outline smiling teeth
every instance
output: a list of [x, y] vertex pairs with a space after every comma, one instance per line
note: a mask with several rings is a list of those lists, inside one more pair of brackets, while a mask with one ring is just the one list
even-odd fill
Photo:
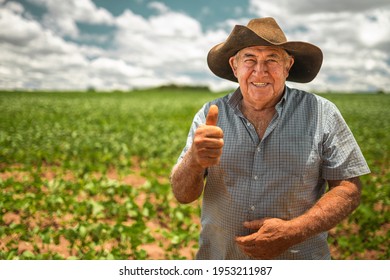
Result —
[[253, 82], [254, 85], [257, 86], [264, 86], [268, 84], [266, 83], [257, 83]]

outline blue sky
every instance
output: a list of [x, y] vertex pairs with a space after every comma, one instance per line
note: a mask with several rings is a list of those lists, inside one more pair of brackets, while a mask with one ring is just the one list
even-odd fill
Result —
[[315, 80], [307, 84], [288, 84], [292, 86], [312, 91], [373, 91], [390, 89], [390, 2], [386, 0], [297, 0], [293, 1], [283, 0], [171, 0], [161, 1], [139, 0], [66, 0], [26, 0], [20, 1], [0, 0], [0, 89], [29, 89], [66, 90], [94, 88], [104, 90], [147, 88], [166, 84], [205, 85], [214, 90], [234, 88], [237, 84], [215, 77], [207, 67], [206, 56], [210, 48], [226, 39], [235, 24], [246, 25], [251, 18], [271, 16], [275, 18], [290, 40], [310, 42], [320, 47], [324, 54], [323, 67]]

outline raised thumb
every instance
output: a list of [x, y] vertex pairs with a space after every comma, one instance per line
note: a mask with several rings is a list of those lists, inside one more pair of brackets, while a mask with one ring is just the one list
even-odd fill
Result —
[[206, 117], [206, 125], [210, 125], [215, 126], [217, 125], [218, 117], [218, 106], [216, 105], [211, 105], [208, 113]]

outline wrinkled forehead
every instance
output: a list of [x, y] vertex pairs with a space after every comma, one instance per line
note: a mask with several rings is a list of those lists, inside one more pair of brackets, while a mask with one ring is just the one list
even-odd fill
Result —
[[240, 50], [236, 53], [236, 56], [246, 55], [250, 54], [255, 55], [263, 55], [268, 56], [268, 55], [284, 57], [289, 55], [286, 50], [280, 47], [270, 46], [250, 46], [252, 47], [247, 47]]

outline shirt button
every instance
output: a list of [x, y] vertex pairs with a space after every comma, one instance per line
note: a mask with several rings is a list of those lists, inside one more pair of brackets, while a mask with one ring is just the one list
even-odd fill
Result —
[[250, 208], [253, 212], [255, 210], [255, 206], [252, 205]]
[[261, 150], [261, 148], [259, 147], [257, 147], [257, 151], [260, 152]]
[[258, 180], [258, 176], [256, 174], [254, 177], [254, 180]]

